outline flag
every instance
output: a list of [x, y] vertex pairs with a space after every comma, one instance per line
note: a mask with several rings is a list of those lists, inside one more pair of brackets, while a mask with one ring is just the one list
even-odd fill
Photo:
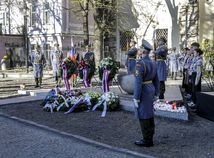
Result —
[[70, 52], [71, 58], [71, 59], [75, 64], [76, 62], [75, 55], [76, 51], [75, 53], [75, 48], [73, 46], [71, 49], [71, 54]]

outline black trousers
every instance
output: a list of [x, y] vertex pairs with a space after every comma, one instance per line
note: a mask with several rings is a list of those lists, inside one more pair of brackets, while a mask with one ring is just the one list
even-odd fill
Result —
[[160, 95], [159, 94], [159, 99], [164, 99], [165, 87], [165, 81], [160, 81], [160, 87], [159, 91]]
[[195, 105], [196, 103], [196, 99], [197, 101], [196, 94], [196, 93], [201, 91], [201, 76], [198, 84], [199, 85], [195, 85], [195, 82], [197, 73], [195, 72], [193, 72], [191, 76], [191, 82], [192, 88], [191, 86], [192, 90], [191, 88], [192, 92], [191, 90], [192, 94], [191, 92], [192, 98], [192, 100]]
[[144, 141], [149, 143], [152, 142], [153, 142], [153, 136], [155, 132], [155, 127], [154, 118], [149, 118], [151, 119], [139, 119], [140, 125], [141, 127], [141, 131], [143, 136]]

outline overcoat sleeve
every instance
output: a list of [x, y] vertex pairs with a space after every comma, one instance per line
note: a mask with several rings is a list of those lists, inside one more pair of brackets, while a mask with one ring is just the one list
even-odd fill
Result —
[[139, 60], [136, 64], [135, 80], [134, 89], [134, 99], [138, 100], [139, 102], [140, 100], [142, 91], [143, 75], [144, 72], [142, 62], [140, 61]]

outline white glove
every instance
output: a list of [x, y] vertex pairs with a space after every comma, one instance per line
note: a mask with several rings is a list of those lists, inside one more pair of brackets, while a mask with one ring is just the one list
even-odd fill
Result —
[[139, 107], [138, 102], [139, 104], [139, 101], [135, 99], [133, 99], [135, 108], [138, 108]]

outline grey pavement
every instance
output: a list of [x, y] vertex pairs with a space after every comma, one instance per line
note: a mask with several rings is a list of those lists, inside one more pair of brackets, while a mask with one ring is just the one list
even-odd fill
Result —
[[105, 147], [101, 145], [88, 143], [78, 139], [63, 135], [27, 124], [28, 123], [22, 123], [16, 120], [10, 119], [9, 118], [0, 116], [0, 128], [1, 126], [0, 135], [0, 157], [3, 158], [63, 158], [126, 158], [147, 157], [151, 157], [143, 154], [136, 155], [125, 152], [120, 152], [120, 151]]

